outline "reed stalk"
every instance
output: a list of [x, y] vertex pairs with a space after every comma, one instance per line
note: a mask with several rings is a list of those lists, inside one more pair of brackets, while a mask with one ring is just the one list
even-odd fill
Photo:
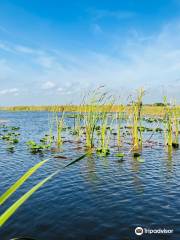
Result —
[[56, 113], [56, 122], [57, 136], [57, 145], [58, 147], [62, 145], [62, 131], [64, 124], [64, 110], [61, 115], [62, 116], [58, 116], [58, 113]]
[[99, 87], [99, 88], [88, 94], [87, 99], [84, 99], [84, 106], [86, 106], [84, 116], [84, 123], [86, 135], [86, 147], [90, 149], [92, 149], [94, 146], [95, 134], [95, 130], [99, 120], [100, 116], [98, 109], [99, 105], [103, 104], [103, 100], [104, 100], [106, 94], [104, 93], [102, 93], [102, 87]]
[[174, 132], [174, 140], [173, 142], [178, 145], [179, 143], [179, 122], [178, 113], [178, 109], [176, 105], [174, 103], [173, 112], [173, 118]]
[[[142, 145], [142, 140], [141, 123], [141, 119], [142, 103], [142, 99], [144, 95], [145, 91], [141, 88], [138, 92], [136, 101], [133, 101], [132, 104], [133, 114], [132, 112], [133, 118], [132, 134], [133, 146], [133, 150], [139, 150], [139, 149]], [[138, 129], [139, 126], [139, 131]]]
[[165, 113], [164, 118], [164, 131], [165, 141], [165, 145], [168, 145], [168, 147], [172, 147], [173, 137], [173, 122], [172, 117], [173, 119], [173, 114], [171, 106], [167, 103], [167, 98], [168, 97], [164, 96], [164, 107], [165, 105], [164, 109]]

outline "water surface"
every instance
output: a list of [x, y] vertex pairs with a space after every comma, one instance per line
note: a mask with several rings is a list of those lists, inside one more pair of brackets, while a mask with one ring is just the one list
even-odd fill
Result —
[[[32, 237], [38, 240], [65, 240], [76, 239], [80, 240], [95, 239], [116, 240], [133, 239], [172, 239], [176, 240], [180, 239], [180, 166], [180, 150], [173, 151], [170, 157], [163, 147], [159, 145], [143, 148], [143, 156], [145, 162], [141, 163], [133, 159], [129, 154], [122, 163], [115, 156], [116, 149], [112, 147], [110, 156], [106, 157], [99, 157], [95, 155], [84, 159], [64, 170], [58, 175], [48, 182], [19, 208], [17, 212], [10, 218], [0, 230], [0, 240], [8, 240], [13, 237], [26, 236]], [[67, 159], [56, 159], [51, 156], [57, 154], [48, 152], [43, 155], [39, 154], [33, 155], [29, 152], [25, 143], [31, 139], [38, 141], [48, 130], [48, 112], [0, 112], [0, 119], [8, 120], [8, 125], [20, 127], [20, 141], [17, 145], [14, 153], [8, 153], [6, 144], [0, 139], [0, 195], [26, 171], [35, 164], [45, 158], [52, 157], [45, 165], [29, 178], [25, 184], [0, 207], [0, 215], [16, 200], [42, 179], [58, 169], [60, 169], [71, 160], [83, 154], [83, 150], [78, 150], [79, 145], [76, 143], [65, 143], [60, 154], [69, 158]], [[152, 236], [148, 235], [142, 237], [135, 237], [134, 230], [136, 226], [140, 226], [150, 228], [165, 228], [174, 229], [175, 233], [171, 235], [161, 236], [156, 235]], [[67, 124], [73, 125], [73, 119], [69, 119]]]

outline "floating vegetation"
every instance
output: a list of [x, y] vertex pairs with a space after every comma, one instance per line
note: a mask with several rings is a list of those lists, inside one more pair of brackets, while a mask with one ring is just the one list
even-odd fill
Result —
[[7, 147], [7, 151], [11, 153], [14, 153], [15, 151], [15, 145], [19, 143], [19, 139], [20, 133], [16, 131], [20, 130], [20, 127], [11, 126], [1, 125], [0, 126], [0, 131], [1, 129], [0, 135], [0, 139], [4, 141], [6, 143]]
[[134, 152], [133, 155], [134, 158], [137, 158], [141, 156], [141, 154], [137, 152]]
[[38, 144], [35, 142], [31, 140], [26, 143], [28, 147], [31, 152], [32, 153], [34, 154], [41, 153], [45, 150], [50, 149], [51, 145], [52, 144], [41, 143], [43, 144]]
[[115, 156], [121, 158], [122, 158], [126, 155], [123, 153], [116, 153]]
[[143, 158], [137, 157], [137, 161], [141, 163], [144, 163], [145, 161]]

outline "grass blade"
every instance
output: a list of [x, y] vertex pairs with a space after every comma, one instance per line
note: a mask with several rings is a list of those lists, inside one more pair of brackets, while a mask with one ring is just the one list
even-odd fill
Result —
[[83, 159], [89, 154], [87, 153], [83, 155], [76, 159], [72, 161], [68, 164], [65, 166], [63, 167], [65, 168]]
[[1, 205], [16, 191], [30, 176], [41, 167], [44, 163], [48, 161], [49, 160], [44, 160], [40, 162], [27, 171], [21, 178], [16, 181], [16, 183], [15, 183], [1, 196], [0, 197], [0, 205]]
[[[12, 205], [0, 216], [0, 226], [1, 228], [4, 224], [16, 211], [26, 200], [42, 186], [53, 177], [59, 173], [60, 173], [60, 170], [57, 170], [56, 172], [47, 177], [43, 180], [41, 181], [37, 184], [21, 197]], [[85, 154], [72, 161], [63, 168], [65, 168], [85, 158], [88, 154], [88, 153]], [[47, 161], [48, 160], [45, 160], [41, 162], [42, 163], [41, 165]], [[40, 166], [40, 162], [38, 166], [40, 167]], [[11, 195], [13, 193], [12, 191]], [[29, 172], [31, 169], [28, 171]]]
[[26, 193], [20, 198], [4, 212], [0, 217], [0, 227], [4, 226], [3, 225], [15, 212], [27, 199], [43, 185], [55, 175], [60, 172], [59, 171], [59, 170], [57, 171], [49, 176], [50, 177], [47, 177], [43, 180], [37, 184]]

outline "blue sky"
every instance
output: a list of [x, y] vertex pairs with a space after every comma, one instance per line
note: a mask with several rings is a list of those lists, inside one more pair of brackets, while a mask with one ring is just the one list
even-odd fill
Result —
[[175, 99], [180, 102], [179, 92], [180, 88], [180, 0], [107, 0], [79, 0], [73, 1], [51, 0], [0, 0], [0, 105], [39, 105], [71, 103], [78, 103], [87, 89], [92, 89], [103, 84], [116, 95], [120, 95], [122, 101], [136, 89], [143, 86], [146, 90], [145, 102], [151, 102], [160, 101], [165, 93], [171, 99]]

